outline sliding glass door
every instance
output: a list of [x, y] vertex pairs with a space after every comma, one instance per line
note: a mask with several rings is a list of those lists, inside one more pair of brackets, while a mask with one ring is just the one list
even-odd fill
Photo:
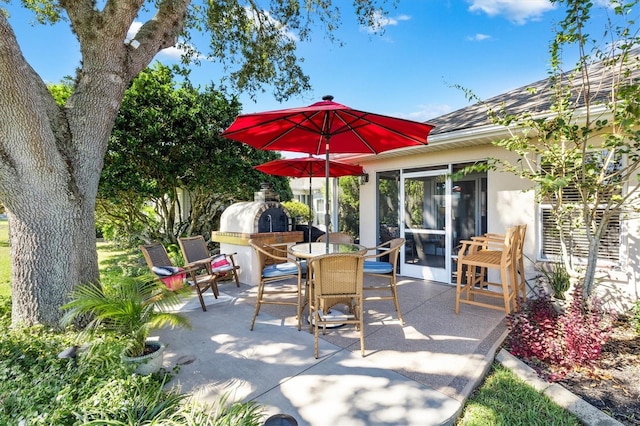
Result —
[[438, 281], [448, 282], [450, 277], [447, 254], [450, 250], [450, 239], [447, 232], [450, 222], [450, 209], [449, 205], [450, 181], [447, 177], [449, 170], [438, 170], [408, 173], [403, 173], [402, 198], [402, 214], [401, 218], [403, 235], [406, 240], [406, 247], [404, 252], [402, 269], [406, 275]]
[[487, 179], [485, 173], [471, 174], [451, 179], [465, 164], [456, 164], [448, 167], [413, 170], [378, 172], [377, 177], [378, 194], [377, 198], [378, 240], [382, 242], [400, 236], [407, 240], [400, 257], [400, 274], [411, 277], [450, 283], [455, 283], [456, 261], [460, 241], [486, 232], [487, 222], [486, 198], [487, 194]]

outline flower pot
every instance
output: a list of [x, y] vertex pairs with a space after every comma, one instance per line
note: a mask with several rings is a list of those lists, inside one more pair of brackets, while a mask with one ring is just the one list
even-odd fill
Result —
[[561, 315], [564, 314], [569, 304], [567, 300], [565, 299], [559, 299], [554, 297], [550, 300], [553, 306], [557, 313]]
[[163, 356], [165, 345], [160, 342], [154, 341], [146, 341], [146, 347], [156, 348], [154, 351], [146, 355], [135, 357], [131, 357], [121, 353], [121, 358], [123, 362], [128, 363], [136, 364], [137, 366], [134, 372], [141, 375], [149, 375], [158, 372], [162, 366], [163, 362]]

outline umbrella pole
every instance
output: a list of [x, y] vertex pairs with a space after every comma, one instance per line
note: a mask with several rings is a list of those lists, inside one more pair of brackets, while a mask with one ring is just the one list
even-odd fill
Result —
[[330, 221], [329, 204], [329, 174], [330, 170], [329, 165], [329, 140], [327, 137], [325, 151], [326, 151], [325, 174], [325, 224], [327, 236], [325, 240], [326, 240], [326, 253], [329, 253], [329, 225]]
[[307, 220], [308, 226], [308, 235], [309, 233], [308, 240], [310, 244], [312, 241], [312, 221], [311, 216], [313, 211], [312, 206], [313, 206], [312, 191], [312, 173], [310, 173], [309, 176], [309, 192], [308, 203], [309, 209], [308, 222]]

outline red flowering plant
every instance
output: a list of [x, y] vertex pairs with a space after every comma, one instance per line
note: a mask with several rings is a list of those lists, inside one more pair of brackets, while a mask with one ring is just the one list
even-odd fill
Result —
[[581, 286], [576, 286], [572, 292], [569, 305], [562, 313], [557, 311], [550, 296], [541, 288], [536, 289], [537, 297], [531, 298], [516, 311], [507, 317], [508, 326], [510, 331], [505, 343], [510, 353], [520, 358], [533, 367], [550, 382], [560, 380], [570, 371], [579, 367], [591, 367], [600, 357], [603, 346], [610, 336], [616, 315], [604, 311], [599, 300], [594, 297], [589, 300], [585, 300]]

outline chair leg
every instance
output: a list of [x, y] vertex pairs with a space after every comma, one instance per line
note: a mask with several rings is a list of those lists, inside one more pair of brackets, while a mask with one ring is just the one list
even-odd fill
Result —
[[218, 299], [219, 295], [219, 290], [217, 284], [217, 278], [215, 278], [211, 284], [210, 286], [214, 295], [215, 299]]
[[395, 277], [393, 277], [390, 281], [390, 285], [394, 303], [400, 321], [404, 326], [405, 322], [404, 319], [403, 319], [399, 304], [398, 298], [397, 287]]
[[361, 299], [358, 303], [358, 307], [355, 310], [358, 317], [359, 322], [358, 325], [360, 333], [360, 337], [361, 355], [363, 358], [365, 355], [364, 330], [363, 309], [363, 302]]
[[[311, 322], [313, 324], [314, 334], [314, 355], [316, 359], [318, 359], [319, 349], [319, 324], [320, 318], [317, 309], [317, 305], [309, 315], [312, 315]], [[314, 307], [316, 304], [314, 302]]]
[[521, 295], [523, 302], [527, 302], [527, 292], [525, 274], [523, 257], [520, 257], [518, 263], [518, 267], [520, 278], [520, 287]]
[[459, 258], [458, 261], [457, 269], [456, 290], [455, 313], [457, 314], [459, 313], [459, 309], [461, 292], [462, 279], [463, 271], [462, 259]]
[[237, 287], [239, 288], [240, 286], [240, 284], [237, 269], [239, 268], [234, 265], [233, 270], [233, 276]]
[[297, 322], [298, 320], [297, 328], [299, 332], [301, 330], [302, 318], [302, 306], [303, 301], [302, 294], [302, 289], [301, 280], [298, 280], [297, 304]]
[[258, 292], [257, 296], [256, 305], [251, 323], [250, 327], [250, 331], [253, 331], [255, 323], [256, 318], [260, 310], [263, 294], [264, 288], [264, 284], [261, 282], [258, 287]]
[[510, 273], [511, 275], [513, 293], [514, 293], [513, 297], [514, 303], [514, 311], [520, 309], [522, 288], [522, 284], [520, 280], [520, 275], [518, 270], [519, 266], [517, 262], [513, 262]]
[[201, 306], [202, 310], [205, 312], [207, 311], [200, 286], [196, 283], [194, 283], [194, 286], [196, 290]]
[[510, 305], [511, 299], [509, 291], [509, 288], [512, 284], [509, 283], [507, 275], [507, 271], [505, 269], [501, 269], [500, 273], [501, 275], [501, 281], [505, 311], [506, 315], [509, 315], [511, 311]]

